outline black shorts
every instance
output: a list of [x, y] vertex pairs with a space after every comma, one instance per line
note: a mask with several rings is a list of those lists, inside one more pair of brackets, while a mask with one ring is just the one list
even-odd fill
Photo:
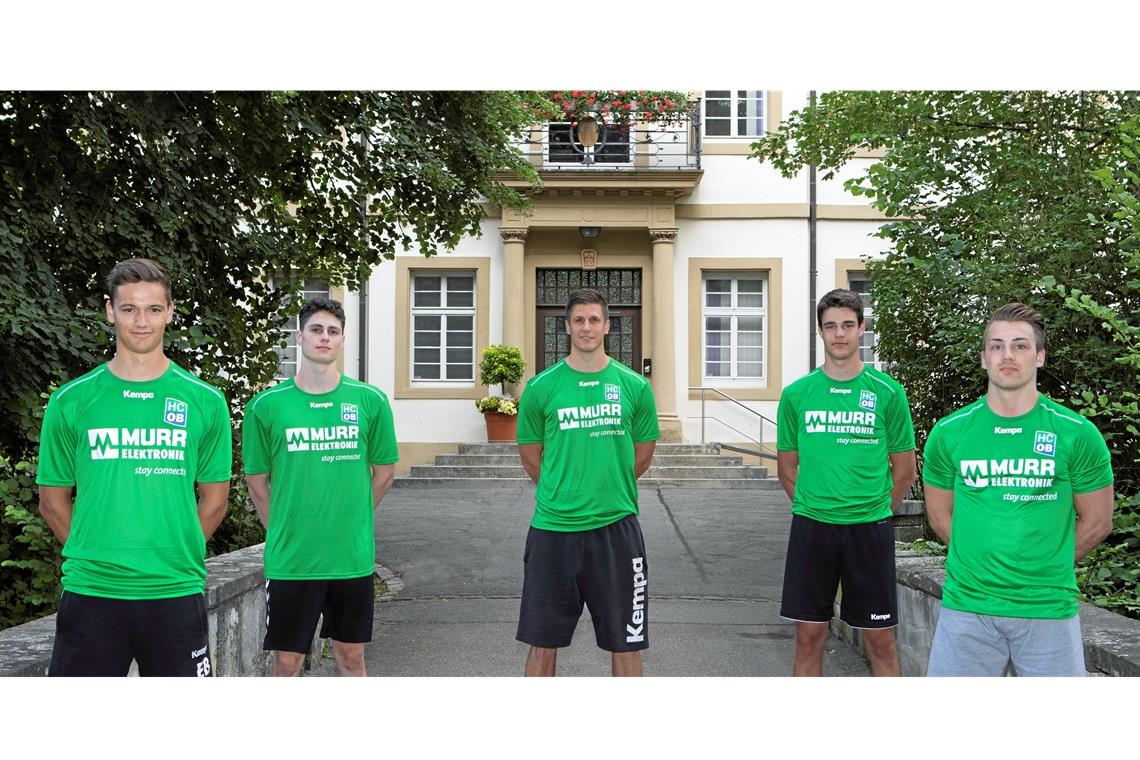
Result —
[[529, 528], [524, 556], [524, 582], [517, 639], [537, 647], [560, 648], [569, 645], [585, 604], [591, 612], [598, 647], [611, 652], [639, 651], [648, 648], [648, 606], [647, 583], [648, 569], [643, 537], [636, 516], [631, 515], [610, 525], [588, 531], [564, 532]]
[[311, 647], [318, 620], [323, 615], [320, 636], [344, 643], [365, 643], [371, 641], [375, 605], [373, 575], [358, 578], [325, 580], [266, 580], [266, 624], [267, 630], [262, 649], [306, 653]]
[[781, 617], [801, 622], [828, 623], [832, 617], [837, 588], [842, 581], [841, 619], [853, 628], [868, 629], [890, 628], [897, 625], [897, 600], [893, 527], [890, 517], [875, 522], [843, 525], [824, 523], [799, 515], [793, 515], [784, 574]]
[[140, 676], [210, 676], [212, 671], [208, 648], [208, 624], [205, 598], [203, 594], [152, 600], [126, 600], [92, 596], [64, 591], [56, 617], [56, 633], [49, 672], [49, 676], [126, 676], [133, 660], [137, 662]]

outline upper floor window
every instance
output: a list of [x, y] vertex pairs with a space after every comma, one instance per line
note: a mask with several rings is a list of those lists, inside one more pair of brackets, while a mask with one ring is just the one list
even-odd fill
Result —
[[[284, 347], [275, 347], [275, 351], [279, 357], [279, 364], [274, 378], [280, 380], [295, 376], [302, 358], [298, 352], [296, 332], [299, 328], [299, 315], [293, 314], [282, 329], [286, 343]], [[312, 298], [319, 297], [330, 298], [330, 291], [328, 282], [319, 278], [312, 278], [304, 280], [298, 303], [302, 305]]]
[[762, 385], [766, 379], [765, 354], [767, 343], [767, 275], [762, 272], [706, 272], [703, 278], [702, 299], [703, 341], [702, 362], [704, 379], [707, 384], [720, 385], [734, 381], [751, 386]]
[[475, 327], [476, 309], [474, 272], [439, 272], [434, 270], [414, 273], [411, 279], [412, 365], [412, 381], [473, 383], [475, 376]]
[[706, 90], [704, 94], [703, 113], [704, 135], [709, 138], [758, 137], [764, 134], [766, 126], [766, 99], [764, 90]]
[[871, 294], [871, 276], [869, 272], [863, 271], [853, 271], [848, 273], [849, 289], [859, 295], [864, 305], [863, 311], [864, 321], [864, 333], [860, 340], [860, 357], [863, 362], [881, 370], [885, 370], [885, 364], [880, 361], [875, 350], [875, 345], [877, 338], [876, 325]]

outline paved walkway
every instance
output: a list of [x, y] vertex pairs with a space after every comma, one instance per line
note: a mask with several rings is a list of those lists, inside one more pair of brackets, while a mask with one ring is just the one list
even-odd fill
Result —
[[[378, 601], [374, 638], [365, 655], [370, 676], [520, 676], [528, 647], [514, 639], [522, 580], [522, 558], [525, 535], [533, 509], [533, 486], [512, 486], [481, 489], [392, 489], [381, 505], [377, 520], [379, 562], [394, 572], [404, 586], [388, 599]], [[795, 626], [778, 616], [785, 547], [790, 519], [788, 501], [782, 492], [642, 488], [639, 504], [648, 553], [651, 639], [643, 660], [647, 676], [790, 676]], [[599, 676], [609, 675], [609, 654], [597, 648], [586, 610], [570, 647], [560, 652], [558, 675]], [[825, 675], [868, 676], [868, 666], [851, 648], [833, 637], [825, 649]], [[315, 671], [316, 676], [335, 673], [328, 658]]]

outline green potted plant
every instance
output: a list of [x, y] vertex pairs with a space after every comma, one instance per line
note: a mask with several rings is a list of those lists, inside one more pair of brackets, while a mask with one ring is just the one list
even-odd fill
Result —
[[480, 383], [488, 386], [499, 385], [503, 394], [499, 396], [488, 396], [476, 401], [476, 409], [484, 415], [487, 427], [489, 442], [514, 442], [517, 423], [517, 404], [513, 396], [513, 388], [522, 378], [526, 368], [526, 362], [519, 347], [498, 344], [489, 346], [483, 350], [480, 365]]

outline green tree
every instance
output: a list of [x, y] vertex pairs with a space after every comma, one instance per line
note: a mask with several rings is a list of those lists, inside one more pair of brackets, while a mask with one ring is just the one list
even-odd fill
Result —
[[[828, 179], [861, 148], [881, 151], [882, 158], [844, 185], [853, 195], [865, 197], [891, 219], [878, 230], [886, 255], [867, 264], [873, 278], [880, 354], [908, 391], [920, 449], [936, 419], [983, 394], [986, 380], [978, 361], [985, 321], [997, 306], [1018, 299], [1042, 310], [1047, 322], [1047, 363], [1038, 376], [1042, 391], [1092, 419], [1110, 444], [1118, 494], [1115, 531], [1077, 573], [1083, 593], [1097, 603], [1136, 616], [1140, 611], [1140, 451], [1140, 396], [1140, 276], [1138, 128], [1140, 94], [1133, 92], [832, 92], [821, 95], [816, 106], [790, 115], [776, 132], [753, 144], [753, 157], [768, 161], [787, 177], [814, 163]], [[866, 253], [879, 253], [871, 242]]]
[[[171, 274], [177, 309], [166, 346], [170, 357], [223, 389], [233, 408], [236, 434], [244, 401], [271, 380], [278, 359], [273, 351], [300, 281], [314, 275], [355, 289], [374, 267], [403, 248], [429, 256], [455, 247], [464, 236], [478, 233], [486, 203], [525, 207], [525, 197], [495, 180], [503, 170], [536, 183], [538, 175], [511, 143], [531, 118], [511, 92], [363, 92], [294, 93], [0, 92], [0, 356], [0, 503], [23, 511], [6, 514], [0, 526], [1, 590], [30, 582], [28, 562], [44, 560], [40, 537], [29, 532], [37, 508], [27, 486], [35, 461], [45, 392], [110, 358], [114, 338], [102, 315], [102, 277], [117, 260], [140, 255], [159, 260]], [[229, 549], [260, 529], [247, 513], [232, 507], [211, 548]], [[0, 591], [0, 626], [13, 622], [7, 591]]]

